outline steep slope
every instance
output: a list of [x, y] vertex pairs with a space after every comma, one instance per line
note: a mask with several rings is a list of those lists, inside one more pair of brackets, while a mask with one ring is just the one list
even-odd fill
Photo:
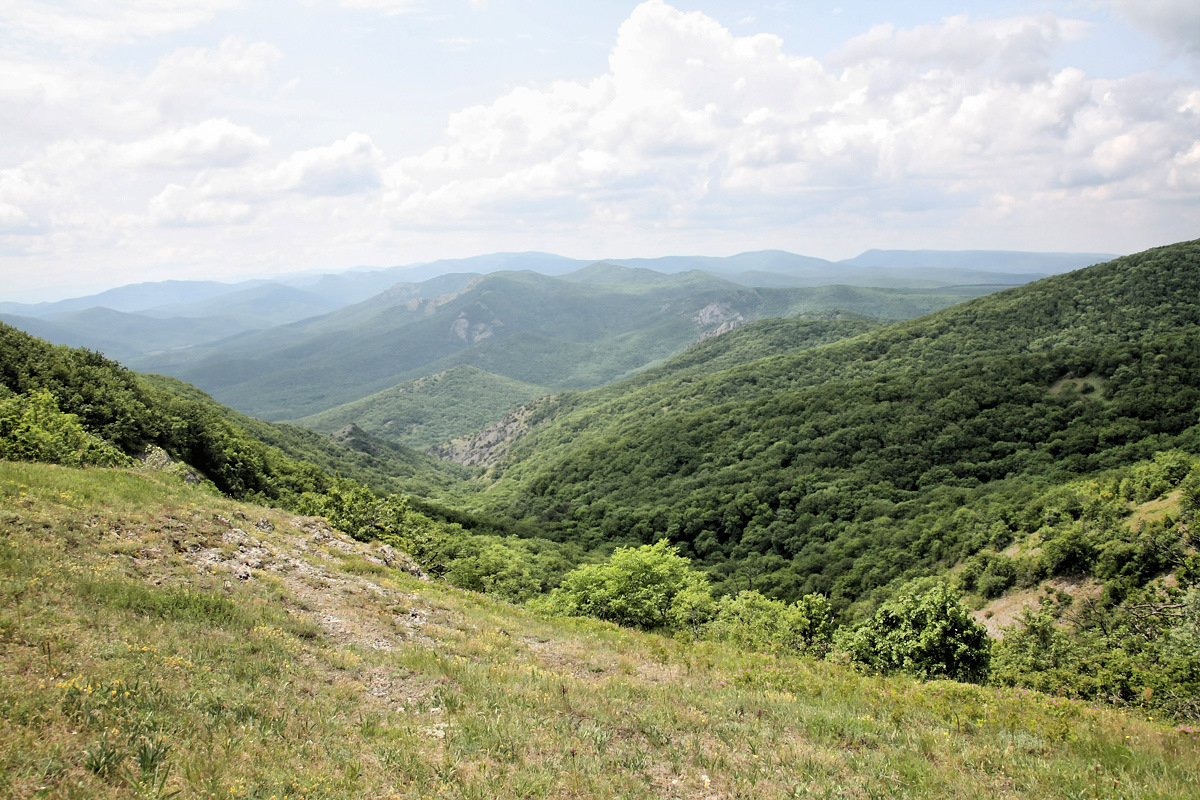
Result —
[[709, 564], [730, 591], [751, 584], [786, 598], [817, 590], [846, 603], [890, 582], [963, 559], [982, 546], [968, 521], [930, 531], [922, 516], [979, 501], [991, 491], [1018, 491], [1020, 482], [1052, 480], [1133, 462], [1174, 446], [1200, 452], [1200, 388], [1194, 378], [1200, 371], [1200, 241], [1160, 248], [962, 304], [927, 317], [799, 353], [773, 356], [707, 376], [681, 376], [565, 397], [539, 408], [536, 426], [492, 469], [497, 483], [478, 500], [483, 506], [506, 507], [553, 526], [564, 539], [651, 542], [664, 535]]
[[0, 437], [20, 442], [19, 450], [37, 459], [37, 452], [62, 441], [75, 427], [115, 448], [120, 461], [132, 462], [159, 447], [227, 494], [239, 497], [251, 496], [286, 503], [305, 492], [329, 488], [340, 474], [389, 491], [403, 490], [425, 492], [459, 483], [466, 474], [463, 470], [394, 444], [380, 442], [379, 453], [364, 454], [339, 446], [314, 431], [253, 420], [217, 403], [196, 388], [162, 376], [141, 376], [94, 352], [52, 345], [8, 326], [0, 325], [0, 402], [7, 406], [0, 422]]

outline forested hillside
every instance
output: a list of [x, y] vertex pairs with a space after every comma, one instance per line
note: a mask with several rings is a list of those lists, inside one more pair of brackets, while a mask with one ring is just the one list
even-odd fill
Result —
[[980, 299], [926, 317], [814, 349], [768, 357], [708, 375], [671, 376], [566, 397], [539, 410], [541, 422], [493, 468], [494, 486], [478, 500], [482, 507], [513, 509], [571, 541], [639, 543], [666, 537], [713, 570], [725, 592], [752, 587], [786, 599], [818, 591], [845, 605], [895, 581], [951, 566], [985, 546], [998, 530], [998, 541], [1043, 526], [1026, 502], [1032, 488], [1131, 463], [1172, 447], [1200, 453], [1200, 345], [1200, 242], [1160, 248]]

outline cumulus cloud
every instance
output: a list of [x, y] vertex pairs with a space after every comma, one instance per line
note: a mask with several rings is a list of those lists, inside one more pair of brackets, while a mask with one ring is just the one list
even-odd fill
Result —
[[937, 217], [942, 224], [974, 214], [973, 222], [1016, 220], [1015, 208], [1037, 217], [1061, 203], [1097, 205], [1170, 187], [1177, 192], [1193, 191], [1200, 120], [1185, 87], [1143, 76], [1117, 80], [1094, 80], [1078, 69], [1051, 69], [1056, 49], [1088, 32], [1086, 23], [1049, 16], [977, 21], [961, 16], [906, 31], [883, 25], [851, 41], [826, 61], [789, 55], [774, 35], [738, 37], [704, 14], [681, 12], [658, 0], [639, 5], [621, 28], [605, 74], [589, 82], [563, 82], [542, 88], [518, 88], [488, 105], [465, 109], [450, 118], [443, 145], [391, 165], [384, 173], [385, 205], [400, 226], [487, 225], [529, 213], [550, 224], [690, 229], [820, 227], [823, 220], [901, 220]]
[[[201, 171], [189, 185], [172, 183], [151, 199], [147, 209], [148, 216], [156, 224], [170, 226], [240, 225], [251, 221], [264, 213], [276, 213], [282, 207], [295, 211], [298, 207], [292, 198], [304, 198], [298, 203], [324, 199], [335, 200], [371, 192], [380, 186], [381, 153], [368, 136], [360, 133], [353, 133], [331, 145], [299, 151], [276, 163], [254, 163], [238, 169], [214, 169]], [[249, 131], [238, 131], [237, 138], [244, 137]]]
[[[196, 263], [237, 262], [241, 270], [272, 259], [283, 267], [390, 260], [399, 243], [423, 242], [421, 257], [501, 249], [560, 249], [571, 254], [706, 251], [777, 247], [831, 255], [858, 247], [1004, 247], [1116, 250], [1121, 244], [1090, 241], [1095, 232], [1128, 231], [1140, 246], [1191, 235], [1200, 223], [1200, 87], [1176, 74], [1099, 79], [1061, 64], [1064, 45], [1091, 34], [1088, 23], [1052, 16], [988, 19], [960, 16], [913, 28], [876, 26], [821, 60], [789, 52], [777, 35], [737, 35], [714, 19], [650, 0], [637, 6], [618, 30], [606, 68], [593, 78], [522, 86], [450, 115], [438, 145], [417, 153], [385, 153], [358, 122], [334, 123], [306, 141], [301, 117], [280, 117], [288, 129], [270, 129], [269, 101], [283, 114], [311, 114], [310, 100], [298, 93], [278, 102], [275, 73], [283, 54], [273, 44], [237, 38], [169, 51], [147, 70], [96, 67], [97, 60], [44, 57], [44, 47], [0, 47], [0, 243], [5, 252], [51, 253], [60, 263]], [[63, 40], [105, 42], [103, 30], [64, 33], [68, 14], [144, 12], [131, 31], [178, 29], [225, 6], [222, 2], [168, 3], [161, 17], [146, 3], [68, 3], [54, 35]], [[1190, 4], [1112, 2], [1139, 24], [1189, 31]], [[36, 13], [50, 14], [51, 4], [0, 2], [15, 31]], [[413, 10], [415, 3], [361, 0], [377, 12]]]
[[163, 57], [137, 88], [138, 95], [153, 103], [166, 115], [183, 116], [212, 103], [215, 98], [226, 95], [234, 88], [241, 86], [261, 86], [265, 84], [273, 66], [283, 57], [278, 48], [266, 42], [251, 42], [235, 37], [226, 37], [217, 48], [186, 47], [177, 49]]
[[144, 166], [193, 169], [234, 166], [265, 150], [269, 145], [269, 141], [245, 126], [236, 125], [227, 119], [211, 119], [198, 124], [164, 132], [145, 140], [122, 145], [117, 148], [119, 160], [131, 166]]
[[306, 194], [332, 196], [354, 194], [380, 186], [380, 169], [382, 154], [366, 134], [352, 133], [343, 139], [329, 146], [310, 149], [295, 153], [274, 170], [268, 179], [268, 184], [283, 190], [298, 191]]
[[[7, 163], [0, 184], [0, 234], [42, 233], [60, 243], [70, 239], [100, 241], [145, 222], [147, 199], [152, 197], [150, 220], [173, 220], [181, 224], [233, 223], [250, 218], [252, 210], [247, 203], [216, 198], [195, 198], [195, 207], [183, 213], [188, 197], [163, 188], [165, 176], [176, 186], [190, 186], [197, 178], [269, 161], [270, 140], [248, 127], [224, 116], [203, 116], [215, 94], [233, 98], [241, 87], [261, 85], [280, 54], [272, 45], [229, 38], [212, 48], [183, 48], [167, 52], [147, 74], [97, 68], [86, 59], [41, 60], [12, 49], [0, 54], [0, 111], [10, 123], [0, 144], [0, 155]], [[19, 247], [30, 246], [25, 236]]]
[[1136, 26], [1159, 39], [1176, 51], [1189, 53], [1194, 56], [1200, 56], [1200, 5], [1193, 0], [1106, 0], [1114, 9]]
[[281, 53], [269, 44], [229, 38], [213, 49], [187, 47], [169, 52], [147, 76], [105, 70], [87, 62], [47, 60], [0, 51], [0, 110], [5, 120], [5, 132], [0, 151], [6, 146], [84, 138], [93, 136], [117, 140], [153, 135], [175, 119], [194, 119], [205, 112], [219, 93], [234, 97], [239, 87], [261, 85]]
[[193, 47], [184, 47], [173, 51], [161, 59], [146, 81], [149, 85], [214, 84], [222, 86], [238, 83], [262, 82], [267, 76], [269, 70], [281, 57], [280, 51], [274, 46], [265, 42], [248, 42], [238, 37], [231, 36], [224, 39], [216, 49]]
[[39, 177], [21, 169], [0, 170], [0, 234], [31, 234], [42, 230], [42, 218], [45, 213], [49, 194], [48, 188]]
[[177, 184], [170, 184], [149, 202], [148, 211], [150, 219], [158, 224], [168, 226], [218, 226], [237, 225], [249, 222], [255, 217], [256, 210], [251, 203], [228, 197], [207, 197], [203, 189], [196, 191]]

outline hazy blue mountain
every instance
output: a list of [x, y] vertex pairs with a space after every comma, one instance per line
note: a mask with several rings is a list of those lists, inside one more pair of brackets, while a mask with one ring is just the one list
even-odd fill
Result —
[[854, 258], [836, 262], [774, 250], [743, 253], [727, 257], [675, 256], [651, 259], [608, 259], [610, 263], [668, 273], [703, 270], [747, 286], [780, 287], [808, 287], [836, 284], [898, 288], [926, 288], [944, 286], [988, 285], [1018, 285], [1113, 258], [1110, 254], [1038, 253], [999, 251], [890, 251], [872, 250]]
[[1118, 258], [1117, 254], [1088, 253], [1038, 252], [983, 250], [955, 251], [927, 250], [883, 250], [873, 249], [838, 263], [866, 267], [885, 267], [893, 269], [919, 268], [984, 270], [989, 272], [1059, 274]]
[[[715, 273], [749, 286], [808, 286], [836, 283], [861, 286], [922, 287], [937, 285], [1010, 284], [1083, 267], [1116, 257], [1108, 254], [1004, 251], [869, 250], [856, 257], [837, 262], [778, 250], [763, 250], [722, 257], [700, 256], [670, 256], [654, 258], [605, 259], [608, 263], [669, 273], [699, 270]], [[419, 283], [445, 274], [527, 270], [547, 275], [567, 275], [595, 261], [570, 258], [543, 252], [498, 253], [383, 268], [357, 268], [338, 273], [302, 274], [228, 284], [214, 281], [168, 281], [138, 283], [79, 298], [36, 304], [0, 302], [0, 313], [39, 318], [98, 306], [126, 312], [144, 312], [154, 309], [176, 309], [267, 284], [278, 284], [312, 292], [335, 307], [363, 301], [397, 283]], [[996, 279], [988, 273], [1009, 274], [1012, 279]], [[901, 276], [890, 274], [895, 269], [905, 270]], [[197, 316], [202, 314], [182, 311], [180, 315]], [[848, 271], [847, 266], [865, 269]]]
[[745, 286], [790, 288], [824, 286], [832, 283], [868, 287], [918, 289], [939, 289], [966, 286], [985, 286], [1006, 287], [1020, 285], [1047, 277], [1051, 273], [1009, 273], [972, 270], [911, 267], [903, 269], [896, 268], [854, 267], [844, 266], [828, 273], [814, 273], [798, 275], [758, 271], [724, 274], [725, 278]]
[[752, 271], [759, 271], [790, 274], [823, 269], [828, 274], [833, 264], [828, 260], [777, 250], [748, 252], [726, 257], [688, 256], [671, 256], [655, 258], [607, 259], [610, 263], [633, 267], [639, 267], [667, 273], [700, 270], [722, 274]]
[[[643, 328], [582, 335], [523, 327], [519, 315], [544, 316], [547, 308], [565, 300], [549, 295], [520, 311], [510, 306], [502, 331], [491, 341], [468, 341], [429, 332], [460, 324], [439, 310], [485, 275], [520, 274], [560, 277], [578, 290], [605, 289], [617, 298], [654, 292], [760, 292], [749, 306], [739, 299], [721, 324], [735, 324], [773, 314], [786, 316], [847, 303], [844, 308], [885, 318], [904, 318], [945, 306], [951, 296], [966, 298], [1106, 259], [1106, 255], [993, 251], [871, 251], [839, 263], [777, 250], [763, 250], [724, 257], [684, 256], [592, 262], [539, 252], [500, 253], [372, 270], [366, 268], [227, 284], [214, 281], [167, 281], [130, 285], [86, 297], [41, 304], [0, 303], [10, 323], [53, 342], [90, 348], [146, 369], [186, 375], [217, 393], [244, 369], [259, 373], [261, 354], [287, 350], [278, 364], [294, 364], [307, 338], [348, 334], [350, 343], [363, 340], [353, 329], [378, 330], [384, 338], [405, 325], [414, 325], [412, 343], [380, 345], [380, 368], [364, 381], [352, 376], [344, 389], [320, 402], [336, 405], [406, 380], [465, 364], [527, 383], [547, 386], [547, 370], [557, 370], [556, 388], [579, 388], [628, 375], [687, 346], [696, 331], [677, 320], [665, 323], [651, 310], [638, 308]], [[922, 297], [854, 294], [838, 299], [831, 285], [917, 291]], [[254, 409], [288, 417], [319, 411], [317, 406], [271, 405]], [[821, 289], [790, 301], [769, 292]], [[590, 308], [575, 309], [573, 321], [596, 319]], [[305, 390], [326, 385], [324, 378], [308, 376]], [[408, 356], [393, 364], [393, 353], [421, 353], [419, 364]], [[600, 314], [618, 311], [602, 301]], [[238, 406], [242, 399], [226, 395], [223, 399]], [[609, 336], [628, 337], [614, 345]], [[434, 327], [417, 334], [423, 323]], [[359, 355], [343, 356], [356, 364]], [[325, 353], [321, 343], [312, 352]]]
[[216, 316], [196, 318], [184, 317], [163, 319], [117, 311], [106, 308], [93, 307], [79, 311], [58, 314], [42, 319], [0, 313], [0, 320], [33, 335], [55, 343], [97, 351], [112, 359], [127, 362], [150, 353], [161, 352], [188, 346], [198, 341], [207, 341], [225, 337], [241, 323], [236, 317]]
[[[245, 319], [245, 324], [238, 326], [238, 330], [270, 327], [326, 313], [346, 304], [342, 299], [332, 294], [275, 283], [266, 283], [226, 293], [213, 298], [189, 303], [161, 305], [141, 310], [142, 315], [163, 319], [176, 318], [202, 318], [220, 316]], [[226, 335], [237, 331], [226, 331]]]
[[518, 253], [496, 253], [456, 259], [445, 259], [392, 268], [383, 271], [396, 282], [418, 283], [447, 274], [462, 273], [486, 274], [501, 271], [530, 271], [546, 275], [561, 275], [569, 273], [589, 264], [593, 260], [580, 260], [543, 252], [530, 251]]
[[229, 284], [213, 281], [188, 281], [168, 280], [156, 282], [147, 282], [123, 286], [92, 295], [58, 301], [32, 304], [12, 303], [0, 303], [0, 313], [43, 318], [53, 315], [99, 307], [125, 312], [136, 312], [157, 306], [198, 302], [261, 283], [263, 281], [248, 281], [235, 284]]

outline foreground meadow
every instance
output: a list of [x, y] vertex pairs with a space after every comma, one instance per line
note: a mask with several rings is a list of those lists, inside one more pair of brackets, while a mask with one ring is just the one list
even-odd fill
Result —
[[955, 683], [866, 676], [836, 664], [745, 653], [721, 645], [660, 637], [593, 621], [550, 619], [406, 573], [401, 555], [343, 537], [320, 520], [233, 502], [157, 474], [0, 462], [0, 797], [399, 798], [1187, 798], [1200, 786], [1200, 743], [1192, 726], [1059, 698]]

